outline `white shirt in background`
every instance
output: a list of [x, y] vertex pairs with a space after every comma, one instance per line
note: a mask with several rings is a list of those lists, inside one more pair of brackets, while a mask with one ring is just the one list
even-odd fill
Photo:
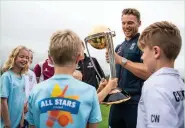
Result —
[[27, 74], [25, 76], [25, 83], [26, 81], [25, 86], [26, 98], [26, 102], [28, 98], [31, 91], [33, 87], [33, 86], [37, 84], [35, 73], [31, 70], [29, 69]]

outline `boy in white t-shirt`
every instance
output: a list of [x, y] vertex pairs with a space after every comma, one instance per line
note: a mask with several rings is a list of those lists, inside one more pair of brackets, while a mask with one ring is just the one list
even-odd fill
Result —
[[[37, 83], [35, 74], [32, 70], [28, 69], [28, 71], [26, 75], [25, 76], [25, 89], [26, 95], [25, 104], [24, 108], [25, 118], [27, 117], [28, 106], [27, 101], [31, 91], [34, 85], [38, 84]], [[33, 53], [30, 49], [29, 51], [29, 60], [28, 65], [29, 67], [32, 63], [33, 59]], [[24, 127], [26, 128], [28, 127], [28, 123], [25, 119], [24, 121]]]
[[[33, 87], [33, 86], [37, 84], [36, 77], [35, 73], [31, 70], [29, 68], [28, 71], [26, 75], [28, 76], [27, 82], [29, 83], [25, 85], [29, 86], [26, 88], [26, 97], [28, 98], [29, 95]], [[30, 51], [29, 54], [30, 52], [29, 57], [29, 61], [28, 65], [30, 68], [31, 63], [32, 65], [33, 57], [33, 53], [30, 49]]]
[[142, 90], [142, 95], [140, 99], [138, 109], [137, 128], [184, 128], [184, 107], [183, 103], [184, 99], [184, 84], [177, 70], [174, 69], [174, 63], [181, 49], [182, 41], [179, 29], [173, 24], [166, 21], [157, 22], [147, 27], [142, 33], [138, 41], [138, 45], [143, 51], [142, 59], [149, 71], [153, 73], [144, 83]]

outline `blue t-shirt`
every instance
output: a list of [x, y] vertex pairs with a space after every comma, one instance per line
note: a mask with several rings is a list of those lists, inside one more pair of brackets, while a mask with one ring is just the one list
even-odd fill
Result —
[[92, 123], [97, 123], [101, 121], [102, 120], [101, 113], [96, 91], [94, 87], [78, 80], [69, 75], [54, 75], [54, 76], [47, 80], [40, 83], [34, 87], [32, 91], [28, 100], [28, 116], [27, 121], [28, 119], [29, 124], [33, 125], [38, 128], [45, 128], [49, 127], [56, 128], [60, 127], [71, 128], [85, 128], [87, 123], [87, 122]]
[[[19, 77], [14, 74], [10, 69], [9, 71], [5, 72], [0, 78], [1, 80], [0, 85], [1, 89], [0, 94], [1, 98], [7, 98], [8, 104], [9, 115], [11, 123], [11, 128], [15, 128], [19, 125], [21, 118], [24, 107], [25, 95], [25, 81], [23, 76]], [[1, 121], [1, 127], [4, 127], [4, 124], [2, 118]]]

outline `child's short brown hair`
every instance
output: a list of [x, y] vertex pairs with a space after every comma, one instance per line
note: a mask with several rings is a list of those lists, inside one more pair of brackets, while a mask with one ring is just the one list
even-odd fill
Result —
[[81, 54], [82, 52], [82, 44], [81, 40], [77, 34], [70, 30], [62, 30], [64, 31], [59, 31], [55, 32], [51, 38], [50, 43], [49, 49], [49, 53], [53, 60], [55, 65], [61, 65], [61, 66], [70, 64], [75, 63], [77, 56]]
[[182, 41], [179, 29], [173, 24], [167, 21], [162, 21], [160, 22], [156, 22], [148, 26], [142, 33], [139, 38], [138, 42], [138, 46], [139, 46], [141, 50], [146, 46], [147, 46], [150, 48], [152, 48], [154, 46], [158, 46], [161, 48], [165, 55], [167, 59], [171, 60], [175, 60], [177, 57], [180, 51], [182, 43]]

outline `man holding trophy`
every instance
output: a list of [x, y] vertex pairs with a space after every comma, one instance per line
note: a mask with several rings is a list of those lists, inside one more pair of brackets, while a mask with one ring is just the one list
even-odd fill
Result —
[[[112, 105], [111, 108], [109, 118], [109, 124], [110, 128], [136, 128], [138, 103], [141, 95], [141, 90], [144, 80], [146, 80], [151, 74], [147, 69], [142, 62], [141, 57], [142, 53], [138, 47], [137, 44], [139, 36], [138, 29], [140, 27], [141, 23], [140, 18], [140, 14], [138, 10], [131, 8], [127, 8], [122, 11], [122, 19], [121, 17], [122, 24], [122, 28], [125, 35], [125, 41], [116, 48], [115, 59], [117, 76], [118, 80], [118, 87], [125, 90], [126, 91], [131, 95], [131, 99], [126, 102]], [[108, 53], [106, 53], [106, 59], [109, 60], [108, 55]]]
[[[104, 26], [100, 26], [95, 28], [89, 36], [85, 38], [85, 42], [87, 49], [88, 54], [90, 55], [87, 45], [89, 43], [93, 47], [97, 49], [102, 49], [106, 48], [107, 50], [106, 55], [106, 59], [110, 66], [110, 78], [118, 78], [118, 88], [113, 90], [104, 100], [102, 103], [112, 105], [110, 110], [109, 121], [109, 128], [136, 128], [137, 116], [137, 110], [138, 104], [141, 94], [141, 89], [144, 81], [151, 75], [146, 68], [142, 62], [141, 57], [142, 53], [138, 47], [137, 44], [139, 36], [138, 29], [141, 24], [140, 18], [140, 14], [138, 10], [132, 8], [128, 8], [123, 10], [122, 15], [122, 28], [125, 35], [125, 41], [116, 48], [116, 54], [114, 51], [113, 41], [112, 39], [116, 34], [108, 28]], [[94, 66], [95, 70], [97, 68]]]

